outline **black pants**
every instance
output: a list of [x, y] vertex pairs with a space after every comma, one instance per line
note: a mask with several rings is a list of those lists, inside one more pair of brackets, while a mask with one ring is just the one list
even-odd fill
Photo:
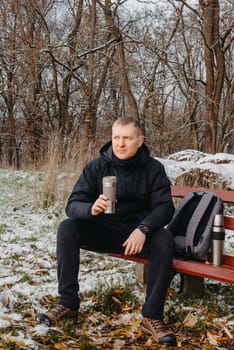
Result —
[[[72, 309], [79, 309], [79, 298], [78, 294], [79, 290], [78, 277], [80, 261], [80, 248], [105, 253], [112, 252], [123, 252], [122, 244], [130, 233], [121, 235], [114, 232], [99, 223], [87, 222], [83, 222], [76, 219], [67, 219], [62, 221], [58, 229], [57, 244], [58, 280], [58, 289], [60, 297], [59, 303]], [[142, 253], [140, 255], [149, 259], [147, 288], [146, 291], [146, 299], [142, 311], [142, 316], [157, 319], [162, 319], [166, 295], [171, 275], [174, 250], [174, 242], [171, 233], [166, 229], [160, 229], [151, 235], [151, 237], [146, 239]]]

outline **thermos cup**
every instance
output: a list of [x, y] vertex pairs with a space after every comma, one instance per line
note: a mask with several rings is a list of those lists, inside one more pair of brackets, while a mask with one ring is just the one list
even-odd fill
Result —
[[117, 180], [116, 176], [105, 176], [107, 177], [103, 177], [103, 194], [107, 196], [108, 197], [108, 201], [107, 202], [108, 206], [106, 210], [105, 211], [106, 214], [113, 214], [115, 213], [116, 195], [116, 188]]
[[211, 238], [212, 238], [212, 261], [213, 265], [217, 265], [218, 266], [222, 264], [223, 258], [224, 243], [225, 235], [224, 223], [224, 219], [223, 215], [219, 214], [217, 214], [214, 219]]

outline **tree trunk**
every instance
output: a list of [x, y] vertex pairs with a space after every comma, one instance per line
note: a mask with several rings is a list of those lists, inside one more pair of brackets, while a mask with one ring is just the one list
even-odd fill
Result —
[[205, 152], [215, 153], [217, 150], [217, 146], [216, 142], [218, 131], [218, 119], [220, 107], [220, 101], [223, 87], [225, 67], [224, 56], [221, 45], [219, 30], [219, 14], [220, 16], [219, 0], [199, 0], [199, 2], [203, 12], [203, 25], [202, 32], [205, 46], [204, 50], [205, 56], [206, 78], [205, 115], [206, 126], [205, 131]]
[[138, 108], [136, 100], [132, 92], [129, 81], [127, 72], [125, 55], [123, 37], [122, 39], [122, 34], [118, 26], [116, 25], [111, 8], [112, 4], [110, 0], [105, 0], [105, 6], [98, 0], [97, 2], [103, 10], [108, 28], [112, 35], [116, 40], [117, 43], [116, 48], [118, 62], [119, 68], [119, 78], [121, 83], [122, 89], [122, 95], [127, 97], [129, 106], [130, 113], [137, 118], [139, 113], [138, 112]]

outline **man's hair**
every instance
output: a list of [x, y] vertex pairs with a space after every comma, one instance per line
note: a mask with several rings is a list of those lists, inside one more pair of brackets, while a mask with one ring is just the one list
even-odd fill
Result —
[[115, 125], [119, 125], [124, 126], [129, 124], [133, 124], [134, 127], [138, 130], [138, 134], [141, 135], [143, 135], [143, 132], [142, 127], [139, 121], [136, 119], [132, 117], [123, 117], [116, 119], [113, 123], [112, 128]]

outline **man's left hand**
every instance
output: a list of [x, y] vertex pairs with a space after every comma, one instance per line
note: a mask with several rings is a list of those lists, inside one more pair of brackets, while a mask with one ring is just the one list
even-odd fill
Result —
[[139, 230], [141, 229], [136, 228], [130, 235], [127, 240], [123, 243], [123, 247], [125, 247], [124, 255], [133, 255], [137, 254], [141, 252], [146, 239], [146, 235]]

